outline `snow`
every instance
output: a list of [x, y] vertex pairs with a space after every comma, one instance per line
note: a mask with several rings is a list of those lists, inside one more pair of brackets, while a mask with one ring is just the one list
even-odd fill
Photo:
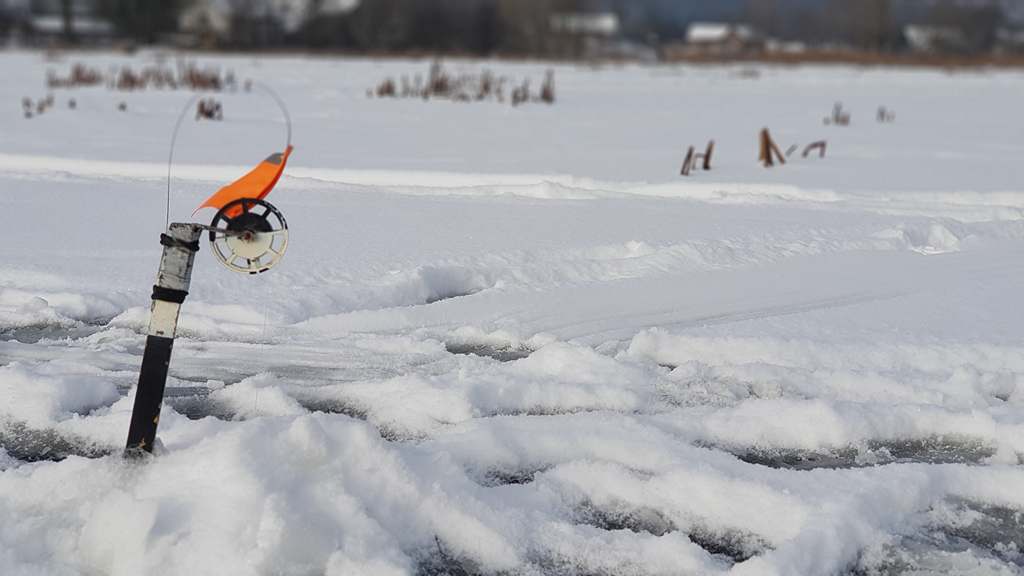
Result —
[[[102, 87], [57, 92], [55, 109], [26, 120], [15, 101], [45, 95], [45, 72], [81, 59], [100, 69], [172, 61], [176, 56], [5, 52], [0, 118], [0, 208], [6, 216], [0, 246], [0, 574], [805, 574], [1019, 574], [1024, 543], [1024, 320], [1018, 300], [1024, 286], [1024, 199], [1019, 128], [1011, 121], [1024, 77], [1016, 71], [960, 72], [813, 67], [667, 66], [554, 67], [558, 101], [554, 106], [374, 99], [365, 92], [383, 78], [426, 73], [428, 61], [189, 55], [190, 59], [274, 86], [293, 114], [295, 155], [272, 197], [291, 225], [290, 250], [278, 268], [253, 278], [230, 274], [201, 249], [174, 351], [155, 459], [128, 463], [120, 457], [129, 423], [163, 225], [169, 131], [188, 94], [170, 91], [113, 93]], [[184, 122], [175, 158], [171, 219], [184, 222], [207, 194], [284, 144], [284, 130], [272, 100], [242, 92], [222, 94], [225, 122]], [[767, 124], [782, 147], [828, 138], [828, 155], [766, 170], [755, 163], [757, 132]], [[550, 63], [466, 61], [447, 66], [541, 79]], [[716, 139], [713, 171], [677, 176], [684, 150]], [[849, 128], [822, 124], [837, 99], [854, 114]], [[873, 122], [880, 105], [897, 112], [895, 124]]]
[[6, 401], [0, 412], [6, 421], [16, 420], [37, 428], [45, 427], [61, 420], [72, 417], [76, 413], [88, 413], [92, 408], [115, 403], [119, 396], [114, 385], [106, 381], [98, 374], [68, 374], [57, 362], [36, 368], [29, 368], [16, 361], [0, 368], [0, 389]]

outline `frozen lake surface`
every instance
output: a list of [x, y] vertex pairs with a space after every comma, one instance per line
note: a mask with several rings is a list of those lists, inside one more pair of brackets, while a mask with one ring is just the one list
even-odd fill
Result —
[[[289, 252], [278, 269], [254, 278], [219, 268], [204, 241], [183, 315], [160, 425], [164, 454], [142, 465], [122, 461], [165, 217], [166, 161], [172, 126], [190, 94], [180, 91], [56, 90], [53, 110], [24, 119], [19, 100], [45, 96], [47, 69], [64, 75], [77, 60], [103, 71], [154, 64], [160, 55], [0, 53], [0, 239], [0, 574], [61, 574], [776, 575], [1017, 574], [1024, 572], [1024, 173], [1024, 128], [1018, 114], [1024, 74], [808, 67], [554, 67], [558, 100], [554, 106], [367, 98], [385, 77], [425, 75], [430, 62], [189, 55], [188, 59], [273, 86], [290, 107], [296, 151], [271, 201], [286, 214], [291, 231]], [[221, 94], [224, 122], [183, 122], [176, 155], [170, 218], [187, 222], [202, 199], [284, 144], [284, 126], [269, 97], [243, 91]], [[771, 171], [757, 165], [757, 134], [768, 126], [782, 148], [827, 139], [827, 158], [796, 159]], [[550, 64], [461, 61], [445, 64], [454, 73], [491, 71], [539, 84]], [[686, 147], [717, 141], [713, 171], [677, 176]], [[837, 100], [854, 115], [848, 128], [823, 124]], [[896, 112], [894, 123], [876, 122], [880, 105]]]

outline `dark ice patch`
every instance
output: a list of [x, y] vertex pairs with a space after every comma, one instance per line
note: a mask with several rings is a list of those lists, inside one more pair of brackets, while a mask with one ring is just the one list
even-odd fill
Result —
[[869, 444], [869, 449], [875, 452], [887, 454], [897, 463], [913, 462], [935, 464], [976, 464], [994, 455], [996, 451], [995, 447], [977, 439], [949, 437], [931, 437], [923, 439], [911, 439], [894, 441], [874, 442]]
[[701, 528], [695, 528], [688, 533], [688, 537], [692, 542], [712, 555], [724, 556], [735, 563], [741, 563], [764, 553], [771, 549], [770, 543], [753, 534], [747, 534], [735, 531], [718, 531]]
[[237, 414], [232, 408], [205, 395], [165, 397], [164, 404], [180, 414], [191, 420], [200, 420], [211, 416], [219, 420], [232, 421]]
[[1019, 563], [1012, 563], [1002, 559], [992, 551], [975, 545], [969, 541], [940, 531], [933, 531], [917, 535], [901, 537], [894, 542], [882, 546], [877, 552], [864, 556], [848, 574], [852, 576], [898, 576], [927, 574], [933, 576], [945, 575], [952, 576], [963, 574], [968, 569], [981, 574], [982, 562], [991, 567], [1005, 568], [1008, 573], [1020, 573]]
[[293, 392], [291, 395], [299, 405], [311, 412], [317, 412], [329, 414], [341, 414], [356, 419], [366, 421], [368, 417], [368, 411], [362, 406], [343, 398], [319, 396], [313, 394], [297, 392]]
[[8, 341], [12, 340], [26, 344], [35, 344], [44, 340], [74, 340], [88, 337], [102, 330], [103, 325], [81, 324], [70, 325], [50, 324], [42, 324], [17, 327], [11, 327], [0, 329], [0, 341]]
[[[673, 521], [660, 511], [650, 507], [614, 506], [598, 507], [589, 502], [577, 508], [575, 521], [609, 531], [626, 530], [636, 533], [644, 533], [659, 536], [680, 530]], [[758, 536], [733, 530], [715, 529], [699, 526], [688, 528], [686, 534], [691, 542], [713, 555], [722, 557], [733, 564], [743, 562], [763, 553], [771, 548], [768, 542]]]
[[425, 299], [424, 303], [429, 305], [430, 304], [463, 297], [471, 296], [480, 292], [484, 289], [467, 289], [465, 290], [456, 290], [444, 291], [432, 294]]
[[1024, 510], [975, 502], [967, 500], [956, 500], [951, 502], [969, 521], [939, 527], [938, 529], [953, 538], [957, 538], [990, 552], [995, 556], [1007, 562], [1024, 567]]
[[486, 573], [481, 570], [477, 563], [469, 559], [461, 557], [454, 553], [440, 538], [435, 536], [434, 545], [416, 555], [416, 561], [415, 576], [482, 576]]
[[78, 456], [88, 458], [100, 458], [113, 453], [116, 449], [100, 445], [85, 439], [63, 434], [51, 429], [33, 429], [22, 423], [0, 423], [0, 446], [10, 457], [23, 462], [60, 461], [72, 456]]
[[860, 447], [848, 447], [824, 451], [778, 448], [726, 449], [744, 462], [779, 469], [799, 470], [860, 468], [904, 463], [949, 464], [977, 464], [995, 454], [995, 447], [977, 439], [950, 437], [931, 437], [922, 439], [871, 441]]
[[1019, 573], [1024, 565], [1024, 510], [1010, 508], [960, 499], [951, 499], [938, 505], [942, 513], [929, 512], [930, 518], [921, 529], [912, 534], [900, 536], [882, 546], [862, 552], [855, 566], [847, 573], [851, 576], [900, 576], [906, 574], [961, 574], [965, 569], [965, 563], [970, 564], [969, 568], [976, 571], [981, 570], [980, 563], [1012, 573]]
[[576, 521], [580, 523], [590, 525], [607, 531], [628, 530], [635, 533], [647, 533], [657, 536], [661, 536], [676, 530], [674, 523], [660, 512], [652, 508], [646, 507], [632, 507], [628, 506], [600, 507], [588, 502], [576, 509]]
[[544, 466], [545, 467], [523, 468], [518, 469], [510, 468], [495, 468], [489, 469], [481, 473], [470, 473], [470, 476], [474, 478], [478, 484], [487, 487], [494, 487], [508, 485], [523, 485], [532, 483], [535, 479], [536, 475], [547, 470], [550, 467]]
[[859, 466], [856, 459], [858, 452], [854, 449], [845, 449], [829, 452], [817, 452], [794, 449], [769, 449], [755, 448], [743, 451], [739, 450], [730, 450], [735, 456], [746, 463], [778, 469], [801, 470], [855, 468]]
[[406, 430], [393, 427], [386, 424], [374, 424], [382, 439], [388, 442], [398, 443], [405, 442], [415, 442], [424, 440], [426, 436], [420, 433], [411, 433]]
[[190, 397], [199, 396], [208, 396], [212, 390], [211, 388], [204, 386], [176, 386], [165, 388], [164, 398]]
[[491, 358], [500, 362], [510, 362], [526, 358], [532, 354], [533, 350], [523, 347], [519, 347], [507, 346], [499, 347], [478, 343], [446, 343], [445, 348], [449, 353], [459, 355], [470, 355]]
[[228, 421], [233, 420], [236, 414], [234, 410], [225, 404], [210, 397], [213, 390], [207, 387], [199, 386], [192, 387], [173, 387], [165, 389], [164, 404], [175, 411], [191, 420], [200, 420], [207, 417]]

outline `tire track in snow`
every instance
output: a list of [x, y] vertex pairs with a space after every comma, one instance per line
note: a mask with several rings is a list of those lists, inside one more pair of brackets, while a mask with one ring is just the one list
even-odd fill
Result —
[[[903, 297], [906, 293], [858, 293], [841, 296], [787, 304], [766, 306], [705, 315], [693, 316], [687, 312], [671, 311], [657, 311], [644, 313], [610, 315], [560, 327], [549, 331], [570, 341], [592, 344], [600, 344], [612, 339], [628, 339], [644, 329], [657, 327], [682, 329], [713, 326], [801, 314], [824, 310], [830, 310]], [[579, 331], [575, 329], [597, 324], [611, 323], [617, 324], [612, 328]]]

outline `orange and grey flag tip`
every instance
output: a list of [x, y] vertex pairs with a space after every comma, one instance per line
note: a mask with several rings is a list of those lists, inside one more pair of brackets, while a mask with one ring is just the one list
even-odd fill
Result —
[[235, 181], [223, 187], [211, 196], [200, 205], [193, 214], [207, 207], [220, 210], [232, 202], [244, 198], [262, 199], [271, 192], [279, 180], [293, 148], [290, 144], [283, 153], [273, 153], [249, 172]]

